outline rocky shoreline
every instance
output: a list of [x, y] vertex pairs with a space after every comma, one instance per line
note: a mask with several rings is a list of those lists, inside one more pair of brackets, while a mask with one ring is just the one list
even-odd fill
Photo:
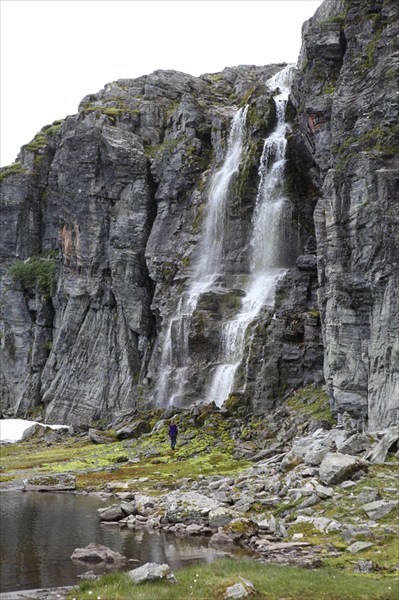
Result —
[[[369, 550], [378, 554], [387, 536], [396, 536], [399, 531], [394, 515], [398, 512], [397, 479], [399, 428], [391, 428], [377, 434], [359, 433], [349, 417], [331, 429], [324, 421], [306, 421], [303, 435], [297, 435], [300, 416], [281, 415], [281, 409], [270, 415], [268, 426], [273, 429], [275, 423], [280, 423], [278, 434], [261, 447], [252, 434], [236, 442], [234, 454], [236, 458], [251, 454], [251, 466], [234, 475], [202, 475], [167, 481], [149, 482], [147, 478], [122, 481], [107, 481], [100, 492], [81, 491], [73, 493], [95, 493], [103, 498], [116, 500], [112, 505], [98, 510], [100, 520], [110, 526], [168, 531], [179, 535], [208, 536], [211, 545], [227, 552], [240, 549], [251, 554], [255, 560], [313, 568], [325, 564], [327, 559], [345, 557], [356, 572], [380, 571], [381, 565], [369, 558]], [[25, 490], [72, 491], [76, 488], [75, 476], [70, 473], [53, 474], [24, 479]], [[161, 418], [151, 432], [138, 434], [138, 441], [143, 437], [150, 438], [165, 427], [166, 418]], [[104, 432], [91, 430], [86, 435], [98, 444], [109, 442]], [[185, 411], [174, 415], [178, 422], [186, 418]], [[141, 458], [132, 458], [127, 462], [139, 464]], [[203, 419], [212, 422], [212, 412]], [[394, 569], [399, 569], [399, 561], [397, 556]], [[186, 436], [192, 440], [193, 433], [188, 431]], [[201, 437], [201, 427], [195, 434]], [[128, 421], [121, 429], [128, 429]], [[133, 428], [130, 420], [130, 436]]]

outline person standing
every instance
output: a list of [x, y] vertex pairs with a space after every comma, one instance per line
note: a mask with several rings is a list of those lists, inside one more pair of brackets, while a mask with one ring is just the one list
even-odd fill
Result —
[[171, 449], [174, 450], [175, 448], [178, 433], [178, 429], [176, 424], [174, 420], [172, 419], [170, 423], [169, 430], [169, 435], [171, 443]]

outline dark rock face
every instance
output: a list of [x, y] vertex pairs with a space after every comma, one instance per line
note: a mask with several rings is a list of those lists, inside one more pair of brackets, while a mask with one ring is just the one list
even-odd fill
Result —
[[304, 25], [304, 39], [299, 68], [292, 98], [299, 114], [295, 139], [298, 164], [307, 169], [319, 197], [314, 216], [317, 240], [318, 290], [325, 351], [324, 366], [326, 381], [335, 409], [338, 413], [348, 412], [355, 418], [367, 420], [370, 429], [384, 428], [398, 421], [399, 377], [398, 373], [399, 315], [397, 295], [399, 281], [398, 222], [398, 162], [399, 144], [398, 115], [398, 45], [399, 9], [396, 2], [383, 2], [376, 0], [343, 2], [326, 0], [312, 19]]
[[[200, 299], [189, 323], [186, 404], [203, 399], [205, 378], [216, 368], [222, 322], [233, 317], [244, 293], [239, 284], [249, 273], [250, 236], [259, 180], [258, 170], [264, 140], [276, 123], [276, 107], [266, 83], [283, 65], [264, 67], [240, 66], [197, 78], [173, 71], [161, 71], [133, 80], [120, 80], [81, 100], [78, 114], [43, 129], [20, 153], [18, 162], [2, 171], [0, 270], [1, 328], [0, 408], [21, 415], [44, 404], [46, 421], [78, 424], [153, 405], [159, 380], [162, 343], [169, 322], [193, 273], [212, 177], [224, 159], [230, 123], [239, 106], [249, 105], [240, 169], [230, 185], [227, 207], [223, 285], [209, 290]], [[231, 402], [263, 413], [304, 383], [322, 384], [325, 376], [335, 411], [368, 420], [372, 430], [397, 422], [398, 372], [398, 308], [394, 290], [398, 288], [397, 213], [397, 56], [398, 10], [394, 1], [357, 1], [326, 0], [303, 30], [303, 48], [288, 110], [292, 125], [288, 143], [286, 194], [292, 209], [284, 251], [286, 273], [277, 285], [275, 307], [262, 310], [248, 329], [242, 361], [236, 373]], [[177, 326], [170, 332], [177, 365], [183, 361], [177, 341], [182, 332]]]

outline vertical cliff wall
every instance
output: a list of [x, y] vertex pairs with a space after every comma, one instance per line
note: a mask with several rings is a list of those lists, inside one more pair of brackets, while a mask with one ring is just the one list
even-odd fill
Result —
[[298, 169], [308, 172], [318, 196], [314, 219], [316, 228], [319, 283], [319, 302], [322, 319], [325, 354], [325, 377], [334, 408], [339, 414], [345, 411], [367, 422], [371, 429], [383, 428], [398, 421], [399, 391], [399, 312], [398, 301], [399, 267], [398, 235], [399, 213], [399, 129], [398, 125], [399, 95], [399, 7], [395, 1], [364, 0], [338, 1], [327, 0], [303, 27], [303, 45], [292, 99], [299, 116], [295, 140]]

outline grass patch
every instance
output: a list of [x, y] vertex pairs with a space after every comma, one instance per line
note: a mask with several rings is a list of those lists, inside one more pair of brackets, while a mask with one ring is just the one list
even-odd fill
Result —
[[22, 167], [20, 162], [16, 162], [12, 164], [1, 168], [0, 171], [0, 183], [8, 177], [12, 175], [23, 173], [27, 173], [29, 171], [28, 170]]
[[292, 396], [288, 400], [288, 406], [296, 412], [307, 415], [315, 420], [325, 420], [332, 424], [336, 423], [335, 422], [331, 414], [329, 397], [323, 387], [314, 388], [312, 384], [299, 390]]
[[[76, 474], [78, 488], [102, 489], [103, 485], [112, 483], [113, 489], [118, 489], [118, 483], [133, 480], [135, 489], [154, 487], [154, 492], [161, 488], [176, 487], [176, 483], [179, 479], [188, 477], [194, 479], [201, 475], [220, 475], [235, 474], [252, 464], [245, 460], [237, 460], [232, 457], [234, 443], [230, 437], [228, 428], [223, 419], [215, 416], [212, 422], [199, 428], [194, 428], [182, 418], [178, 423], [180, 431], [176, 451], [171, 451], [166, 425], [164, 430], [137, 439], [120, 441], [102, 445], [95, 444], [80, 438], [54, 443], [50, 447], [45, 446], [43, 441], [30, 441], [7, 445], [1, 448], [1, 459], [3, 468], [0, 479], [4, 477], [17, 479], [21, 477], [21, 471], [31, 470], [32, 474], [70, 471]], [[131, 464], [127, 461], [138, 458], [140, 462]]]
[[254, 598], [262, 598], [266, 600], [308, 600], [312, 598], [319, 600], [390, 600], [397, 599], [397, 583], [388, 578], [374, 579], [367, 576], [351, 575], [325, 569], [314, 571], [291, 567], [284, 567], [243, 560], [224, 559], [208, 565], [198, 565], [175, 571], [177, 585], [166, 582], [156, 582], [139, 585], [133, 584], [127, 575], [122, 573], [107, 574], [95, 581], [85, 581], [69, 595], [69, 599], [83, 600], [97, 597], [115, 600], [125, 600], [129, 598], [137, 600], [184, 600], [190, 598], [201, 600], [223, 598], [227, 587], [239, 582], [241, 577], [252, 582], [258, 592]]

